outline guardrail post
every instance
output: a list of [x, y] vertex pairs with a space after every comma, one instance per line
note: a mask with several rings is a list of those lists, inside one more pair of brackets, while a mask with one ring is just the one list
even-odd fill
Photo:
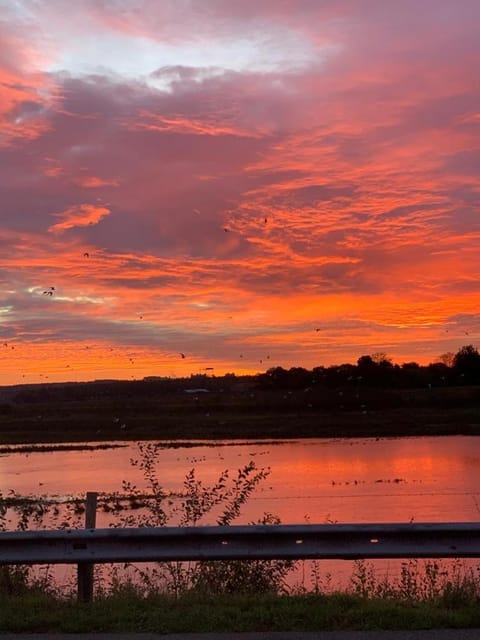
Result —
[[[84, 602], [91, 602], [93, 598], [93, 577], [94, 563], [82, 562], [77, 564], [77, 592], [78, 600]], [[96, 512], [98, 492], [87, 492], [86, 497], [85, 524], [85, 529], [94, 529], [96, 526]]]

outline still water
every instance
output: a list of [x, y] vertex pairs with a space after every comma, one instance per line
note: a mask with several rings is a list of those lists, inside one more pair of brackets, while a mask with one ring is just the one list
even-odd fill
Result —
[[[173, 492], [181, 491], [185, 474], [195, 467], [196, 475], [207, 485], [214, 482], [222, 471], [227, 469], [233, 472], [253, 460], [259, 468], [270, 468], [270, 473], [247, 504], [237, 524], [256, 521], [265, 512], [274, 513], [283, 523], [366, 522], [455, 522], [479, 520], [480, 512], [480, 436], [450, 436], [444, 437], [333, 439], [271, 441], [244, 441], [198, 442], [172, 447], [167, 443], [158, 443], [158, 476], [165, 490]], [[115, 443], [123, 446], [106, 450], [25, 452], [10, 452], [0, 456], [0, 490], [5, 495], [11, 490], [23, 495], [83, 495], [88, 491], [108, 492], [121, 490], [122, 480], [128, 480], [141, 488], [145, 487], [141, 472], [131, 464], [131, 459], [140, 457], [136, 443]]]

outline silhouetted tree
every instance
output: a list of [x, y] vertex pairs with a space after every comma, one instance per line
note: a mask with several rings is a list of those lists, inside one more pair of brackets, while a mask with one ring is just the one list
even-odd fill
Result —
[[400, 385], [406, 387], [414, 387], [423, 386], [425, 377], [425, 373], [424, 368], [417, 363], [413, 361], [414, 362], [406, 362], [401, 365], [399, 375]]
[[386, 358], [386, 354], [382, 352], [374, 354], [361, 356], [357, 362], [357, 372], [365, 384], [385, 387], [392, 384], [397, 376], [397, 369], [400, 373], [400, 368], [396, 369], [390, 359]]
[[447, 384], [451, 384], [452, 380], [452, 369], [442, 362], [435, 362], [429, 364], [426, 368], [427, 375], [426, 378], [426, 382], [431, 386], [444, 386]]
[[374, 369], [376, 365], [376, 364], [370, 355], [362, 355], [357, 361], [357, 366], [359, 371], [370, 371]]
[[446, 366], [450, 368], [453, 367], [455, 355], [453, 352], [447, 352], [445, 353], [440, 355], [438, 359], [442, 363]]
[[478, 351], [472, 344], [461, 347], [454, 357], [453, 366], [455, 372], [459, 378], [462, 378], [461, 382], [465, 384], [475, 384], [480, 382], [480, 355]]
[[385, 367], [389, 367], [393, 366], [391, 359], [388, 358], [386, 353], [384, 352], [376, 352], [371, 355], [371, 358], [374, 363]]
[[289, 387], [299, 389], [297, 388], [308, 387], [312, 382], [312, 372], [302, 367], [291, 367], [288, 372]]
[[269, 368], [265, 373], [257, 375], [256, 381], [261, 388], [279, 389], [288, 388], [289, 372], [281, 366]]

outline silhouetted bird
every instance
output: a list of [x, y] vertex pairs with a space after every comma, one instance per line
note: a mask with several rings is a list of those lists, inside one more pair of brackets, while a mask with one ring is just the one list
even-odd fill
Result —
[[83, 254], [83, 258], [84, 257], [88, 258], [89, 257], [89, 253], [88, 252], [84, 252]]
[[183, 360], [185, 357], [186, 357], [184, 353], [180, 352], [180, 355]]

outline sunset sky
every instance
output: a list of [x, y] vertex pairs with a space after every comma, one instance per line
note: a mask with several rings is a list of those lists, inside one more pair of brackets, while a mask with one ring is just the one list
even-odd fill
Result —
[[480, 2], [476, 0], [254, 0], [0, 0], [0, 384], [117, 378], [260, 372], [272, 366], [313, 366], [355, 362], [361, 355], [384, 352], [396, 362], [434, 362], [440, 354], [480, 342]]

